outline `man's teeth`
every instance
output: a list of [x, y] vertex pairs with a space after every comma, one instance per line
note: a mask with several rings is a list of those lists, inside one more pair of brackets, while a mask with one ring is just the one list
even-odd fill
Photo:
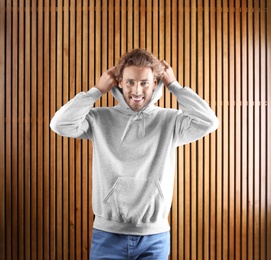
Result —
[[132, 97], [132, 99], [136, 101], [140, 101], [143, 97]]

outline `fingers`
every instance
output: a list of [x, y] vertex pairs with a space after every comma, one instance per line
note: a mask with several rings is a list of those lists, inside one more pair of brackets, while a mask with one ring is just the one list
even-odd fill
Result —
[[167, 70], [171, 67], [170, 66], [165, 60], [162, 60], [161, 63], [164, 67], [164, 70], [162, 74], [161, 79], [163, 80], [166, 75], [165, 76], [166, 70]]
[[107, 73], [111, 76], [115, 78], [115, 73], [116, 67], [114, 66], [110, 68], [107, 70]]
[[160, 62], [164, 65], [165, 69], [167, 69], [171, 66], [164, 60], [163, 60]]
[[116, 78], [115, 71], [114, 73], [115, 67], [112, 67], [106, 71], [105, 70], [99, 79], [96, 85], [96, 89], [97, 88], [102, 92], [100, 93], [104, 94], [111, 90], [114, 86], [118, 86], [118, 82]]
[[115, 66], [114, 66], [110, 68], [106, 71], [110, 72], [114, 72], [116, 68]]
[[161, 63], [163, 64], [164, 68], [164, 70], [162, 74], [161, 78], [165, 86], [167, 87], [171, 84], [170, 83], [176, 80], [173, 69], [172, 68], [165, 60], [162, 60]]
[[168, 72], [170, 72], [167, 70], [171, 68], [169, 64], [164, 60], [161, 61], [161, 62], [164, 67], [164, 69], [163, 73], [161, 77], [162, 80], [167, 77]]
[[115, 73], [116, 67], [114, 66], [110, 68], [107, 70], [107, 73], [110, 77], [113, 82], [114, 85], [118, 85], [118, 82], [116, 76], [116, 71]]

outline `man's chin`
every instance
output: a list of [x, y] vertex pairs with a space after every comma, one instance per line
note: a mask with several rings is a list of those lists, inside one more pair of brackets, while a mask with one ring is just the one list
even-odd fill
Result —
[[143, 107], [139, 107], [129, 106], [131, 110], [136, 111], [134, 112], [138, 112], [143, 109]]
[[131, 104], [127, 103], [131, 110], [138, 112], [144, 108], [145, 104], [137, 104], [139, 105], [132, 103], [134, 104]]

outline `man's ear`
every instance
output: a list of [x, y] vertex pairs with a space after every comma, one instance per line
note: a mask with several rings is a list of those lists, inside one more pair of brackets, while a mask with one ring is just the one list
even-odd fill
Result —
[[153, 90], [155, 90], [157, 88], [158, 82], [157, 78], [155, 78], [154, 81], [154, 85]]
[[122, 84], [123, 82], [121, 77], [119, 80], [119, 86], [118, 84], [119, 88], [122, 88]]

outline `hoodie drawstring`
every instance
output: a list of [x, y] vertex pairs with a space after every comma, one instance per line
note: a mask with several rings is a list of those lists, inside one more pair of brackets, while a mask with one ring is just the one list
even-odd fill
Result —
[[135, 121], [140, 118], [141, 115], [142, 117], [142, 128], [143, 138], [145, 135], [145, 115], [144, 111], [141, 111], [132, 117], [130, 117], [128, 122], [126, 126], [123, 134], [121, 140], [121, 144], [122, 144], [126, 135], [130, 128], [132, 122]]

